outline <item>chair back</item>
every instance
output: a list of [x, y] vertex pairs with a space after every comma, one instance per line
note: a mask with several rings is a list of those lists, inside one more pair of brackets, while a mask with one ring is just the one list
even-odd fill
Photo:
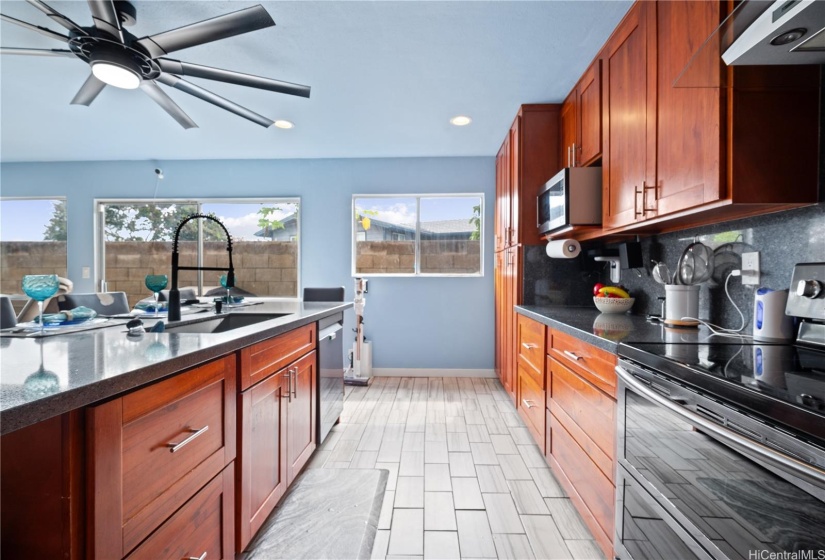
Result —
[[0, 296], [0, 329], [10, 328], [16, 326], [17, 320], [10, 298], [6, 296]]
[[77, 307], [82, 306], [95, 310], [99, 314], [111, 315], [129, 313], [130, 309], [127, 297], [125, 292], [100, 292], [98, 293], [72, 293], [57, 296], [58, 308], [60, 311], [73, 309]]
[[345, 287], [309, 287], [303, 289], [303, 301], [308, 302], [343, 302], [345, 295]]

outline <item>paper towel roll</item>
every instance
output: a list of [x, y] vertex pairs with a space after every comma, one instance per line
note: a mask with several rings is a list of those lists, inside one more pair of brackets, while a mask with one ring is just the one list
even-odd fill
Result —
[[580, 243], [574, 239], [562, 239], [548, 242], [546, 249], [547, 256], [551, 258], [558, 258], [571, 259], [577, 257], [581, 250]]

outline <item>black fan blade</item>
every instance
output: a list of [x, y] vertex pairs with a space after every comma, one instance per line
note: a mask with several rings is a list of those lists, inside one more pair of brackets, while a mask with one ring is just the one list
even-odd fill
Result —
[[139, 39], [137, 42], [154, 58], [179, 50], [242, 34], [275, 25], [269, 14], [261, 5], [258, 5], [175, 29]]
[[40, 0], [27, 0], [27, 2], [34, 6], [57, 23], [69, 30], [84, 36], [89, 34], [84, 29], [65, 16], [56, 11]]
[[70, 104], [89, 106], [95, 99], [101, 91], [105, 88], [106, 84], [97, 78], [91, 73], [78, 92], [72, 100]]
[[121, 30], [120, 19], [114, 4], [113, 0], [87, 0], [90, 9], [92, 13], [94, 24], [97, 29], [119, 38], [121, 42], [125, 41]]
[[152, 81], [144, 81], [140, 87], [143, 91], [159, 105], [185, 129], [198, 128], [197, 124], [154, 82]]
[[43, 56], [64, 57], [75, 58], [75, 54], [71, 50], [55, 49], [38, 49], [24, 48], [0, 47], [0, 54], [22, 55], [31, 56]]
[[163, 72], [201, 78], [287, 94], [309, 98], [311, 87], [232, 71], [199, 65], [166, 58], [155, 59]]
[[271, 120], [213, 93], [198, 86], [192, 83], [167, 73], [161, 73], [157, 80], [166, 85], [185, 92], [249, 120], [266, 128], [270, 127], [275, 122]]
[[0, 14], [0, 20], [15, 24], [22, 27], [36, 32], [48, 37], [64, 42], [68, 42], [69, 38], [68, 36], [55, 32], [47, 28], [35, 25], [15, 18], [4, 14]]

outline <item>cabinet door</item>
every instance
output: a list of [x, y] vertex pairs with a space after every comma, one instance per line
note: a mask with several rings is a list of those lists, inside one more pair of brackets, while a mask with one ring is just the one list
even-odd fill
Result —
[[508, 246], [517, 245], [520, 241], [521, 204], [520, 197], [521, 165], [520, 153], [522, 148], [520, 144], [520, 132], [521, 118], [520, 116], [515, 119], [509, 134], [510, 138], [509, 158], [510, 162], [509, 197], [510, 203], [509, 237]]
[[286, 459], [287, 445], [287, 370], [283, 369], [238, 396], [240, 449], [238, 465], [239, 480], [237, 498], [237, 513], [236, 528], [238, 553], [245, 548], [284, 494], [287, 487], [287, 463]]
[[721, 178], [722, 133], [720, 129], [722, 120], [721, 94], [718, 88], [673, 87], [674, 82], [705, 38], [717, 27], [719, 20], [719, 3], [676, 0], [657, 3], [657, 96], [658, 112], [657, 173], [656, 192], [649, 191], [647, 205], [657, 207], [657, 215], [671, 213], [723, 198], [723, 184]]
[[573, 147], [578, 141], [577, 106], [577, 89], [573, 89], [565, 100], [562, 106], [560, 114], [561, 144], [562, 151], [560, 160], [563, 167], [571, 167], [575, 166], [573, 156]]
[[287, 478], [288, 485], [292, 482], [309, 459], [316, 446], [315, 434], [316, 370], [316, 352], [313, 351], [291, 365], [287, 369], [291, 374], [291, 397], [288, 401]]
[[578, 141], [575, 147], [575, 158], [576, 165], [586, 165], [601, 156], [602, 146], [602, 105], [601, 82], [601, 60], [597, 60], [586, 70], [577, 87], [578, 111]]
[[494, 275], [495, 291], [495, 371], [504, 386], [503, 366], [504, 360], [503, 356], [504, 352], [504, 319], [503, 315], [504, 305], [504, 295], [505, 251], [500, 251], [495, 253]]
[[648, 34], [653, 23], [647, 16], [649, 9], [656, 9], [653, 3], [641, 2], [633, 5], [606, 46], [603, 62], [604, 80], [604, 131], [603, 224], [606, 228], [615, 227], [653, 216], [655, 212], [646, 214], [641, 204], [645, 185], [652, 187], [655, 174], [655, 65], [651, 66], [656, 54]]

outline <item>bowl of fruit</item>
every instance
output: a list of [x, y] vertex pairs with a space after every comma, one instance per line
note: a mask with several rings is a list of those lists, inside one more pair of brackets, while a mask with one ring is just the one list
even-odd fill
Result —
[[618, 286], [608, 286], [598, 283], [593, 287], [594, 303], [598, 310], [604, 313], [624, 313], [630, 310], [636, 300], [623, 288]]

